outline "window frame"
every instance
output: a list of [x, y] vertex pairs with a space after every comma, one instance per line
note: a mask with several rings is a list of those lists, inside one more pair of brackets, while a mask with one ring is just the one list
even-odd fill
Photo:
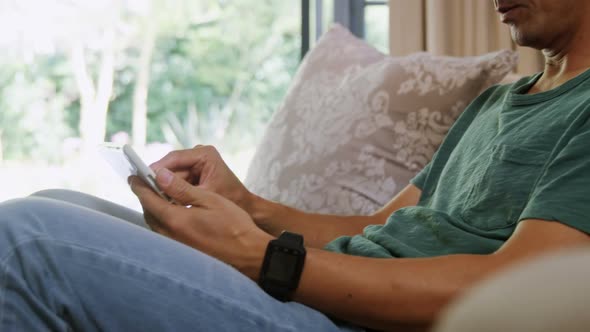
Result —
[[[334, 0], [334, 21], [346, 27], [356, 36], [363, 39], [365, 38], [365, 9], [369, 6], [375, 6], [388, 5], [388, 0]], [[308, 51], [310, 46], [310, 23], [311, 13], [310, 0], [301, 0], [301, 58], [303, 58]], [[315, 24], [316, 28], [316, 36], [319, 37], [322, 33], [321, 29], [322, 25], [322, 4], [323, 0], [315, 0], [316, 20]]]

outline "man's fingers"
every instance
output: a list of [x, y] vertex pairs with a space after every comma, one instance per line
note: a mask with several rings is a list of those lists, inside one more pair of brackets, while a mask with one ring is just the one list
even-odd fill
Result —
[[165, 232], [163, 228], [162, 227], [161, 221], [154, 217], [147, 209], [143, 208], [144, 219], [146, 223], [152, 231], [159, 233], [163, 233]]
[[[189, 182], [190, 182], [190, 179], [192, 176], [191, 172], [192, 171], [184, 169], [186, 170], [178, 170], [174, 171], [175, 174], [181, 178]], [[158, 170], [154, 170], [155, 173]]]
[[198, 145], [195, 148], [175, 151], [170, 152], [160, 160], [150, 165], [153, 170], [156, 171], [162, 168], [167, 168], [174, 171], [189, 168], [193, 168], [203, 163], [207, 159], [209, 154], [217, 152], [214, 147]]
[[135, 176], [131, 176], [128, 180], [132, 190], [139, 200], [141, 205], [144, 209], [149, 211], [155, 218], [162, 221], [167, 219], [170, 209], [173, 205], [163, 199], [158, 195], [145, 183], [139, 177]]
[[182, 205], [189, 205], [201, 207], [208, 207], [214, 198], [215, 199], [213, 194], [192, 185], [166, 168], [161, 168], [156, 175], [156, 181], [161, 190], [165, 192], [169, 196]]

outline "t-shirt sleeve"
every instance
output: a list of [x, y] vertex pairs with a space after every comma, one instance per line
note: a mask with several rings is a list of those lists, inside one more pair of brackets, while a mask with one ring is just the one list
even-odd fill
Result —
[[424, 190], [425, 182], [431, 167], [430, 167], [432, 162], [429, 162], [415, 177], [410, 180], [410, 183], [417, 187], [421, 190], [423, 191]]
[[588, 120], [549, 164], [534, 188], [529, 200], [519, 219], [540, 219], [560, 222], [590, 235], [590, 120]]

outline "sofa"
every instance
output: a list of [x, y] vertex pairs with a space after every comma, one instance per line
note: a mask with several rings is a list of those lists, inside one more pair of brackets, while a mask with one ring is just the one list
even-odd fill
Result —
[[524, 264], [520, 264], [499, 273], [480, 283], [449, 305], [436, 324], [433, 332], [469, 332], [473, 331], [484, 332], [510, 331], [527, 332], [575, 332], [590, 331], [590, 316], [587, 311], [590, 306], [590, 264], [590, 248], [575, 248], [545, 255]]

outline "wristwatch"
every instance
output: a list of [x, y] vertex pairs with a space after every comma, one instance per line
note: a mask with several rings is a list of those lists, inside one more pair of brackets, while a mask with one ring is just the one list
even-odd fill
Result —
[[259, 278], [259, 284], [263, 290], [275, 298], [284, 302], [290, 300], [299, 283], [300, 277], [303, 269], [306, 253], [304, 246], [303, 236], [298, 234], [285, 231], [276, 239], [270, 241], [267, 247]]

